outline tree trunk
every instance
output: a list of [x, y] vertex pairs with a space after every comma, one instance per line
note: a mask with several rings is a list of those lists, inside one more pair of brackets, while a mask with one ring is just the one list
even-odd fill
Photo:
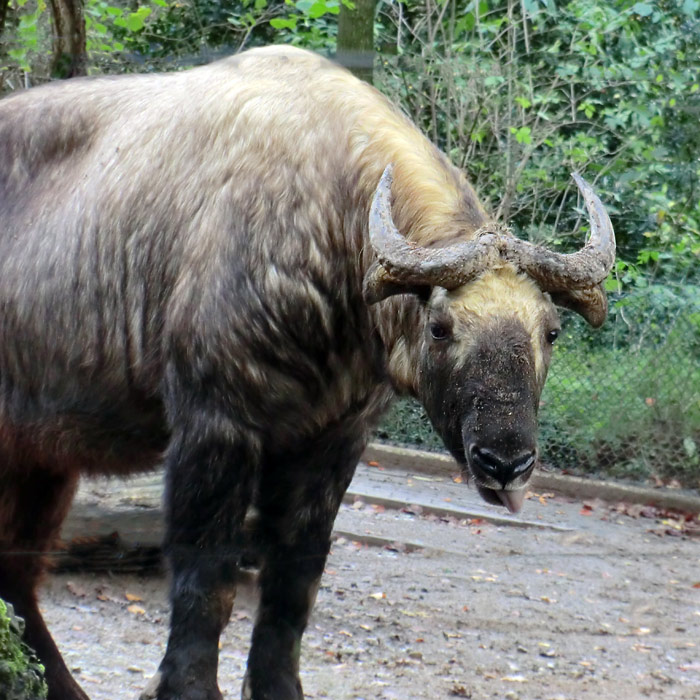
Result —
[[7, 15], [7, 11], [9, 6], [9, 0], [0, 0], [0, 36], [2, 36], [4, 28]]
[[86, 75], [87, 67], [85, 24], [83, 14], [82, 0], [49, 0], [53, 17], [54, 39], [52, 73], [54, 77], [65, 78]]
[[372, 84], [373, 76], [374, 48], [374, 21], [376, 0], [355, 0], [355, 10], [349, 10], [345, 5], [341, 3], [338, 25], [336, 60], [359, 78]]

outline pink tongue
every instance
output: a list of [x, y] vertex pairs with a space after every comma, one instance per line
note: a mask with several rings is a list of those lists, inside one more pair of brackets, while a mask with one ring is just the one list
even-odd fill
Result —
[[525, 489], [514, 491], [509, 491], [499, 490], [495, 492], [503, 503], [508, 508], [509, 512], [514, 514], [519, 512], [522, 507], [525, 495]]

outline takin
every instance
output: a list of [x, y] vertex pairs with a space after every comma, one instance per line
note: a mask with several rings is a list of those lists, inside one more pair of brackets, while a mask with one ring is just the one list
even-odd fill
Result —
[[59, 532], [81, 475], [124, 475], [165, 465], [166, 554], [171, 574], [171, 620], [167, 648], [148, 695], [163, 700], [218, 700], [218, 640], [232, 610], [247, 510], [255, 510], [260, 599], [241, 697], [247, 700], [301, 700], [299, 648], [328, 552], [334, 517], [372, 430], [395, 394], [418, 397], [446, 446], [485, 499], [517, 512], [537, 458], [536, 427], [538, 404], [559, 327], [555, 304], [572, 308], [597, 327], [607, 314], [603, 282], [614, 263], [615, 237], [604, 207], [585, 181], [576, 179], [590, 216], [590, 239], [579, 252], [560, 255], [516, 238], [490, 218], [462, 173], [377, 91], [323, 58], [295, 48], [267, 47], [179, 73], [79, 79], [23, 91], [0, 101], [0, 593], [26, 621], [27, 639], [45, 665], [51, 700], [83, 700], [87, 697], [70, 675], [39, 612], [36, 592], [45, 553]]

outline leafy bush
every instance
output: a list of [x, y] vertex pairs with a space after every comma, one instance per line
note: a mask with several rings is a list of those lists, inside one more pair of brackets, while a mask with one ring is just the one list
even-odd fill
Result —
[[570, 332], [564, 333], [543, 394], [540, 415], [540, 440], [543, 459], [560, 468], [639, 479], [657, 476], [666, 480], [675, 479], [689, 487], [700, 488], [700, 364], [697, 360], [697, 351], [687, 339], [694, 335], [698, 339], [697, 329], [687, 330], [687, 317], [677, 321], [676, 329], [663, 337], [650, 334], [643, 342], [627, 343], [618, 349], [591, 346]]
[[664, 265], [696, 266], [700, 255], [700, 161], [700, 133], [696, 128], [700, 97], [700, 3], [571, 0], [565, 3], [484, 1], [460, 3], [410, 2], [383, 6], [383, 41], [396, 44], [397, 57], [383, 57], [379, 80], [382, 89], [405, 106], [408, 112], [467, 172], [494, 212], [524, 237], [570, 248], [579, 245], [581, 217], [569, 172], [581, 171], [593, 182], [611, 211], [623, 261], [637, 263], [641, 252], [654, 256], [682, 243]]
[[44, 678], [44, 669], [30, 650], [22, 640], [24, 625], [23, 620], [14, 615], [13, 607], [0, 599], [0, 696], [5, 700], [41, 700], [47, 697], [48, 690]]

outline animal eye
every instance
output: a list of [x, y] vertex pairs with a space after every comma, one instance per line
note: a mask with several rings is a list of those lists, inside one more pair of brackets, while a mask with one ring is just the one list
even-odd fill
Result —
[[446, 340], [449, 336], [449, 329], [443, 323], [435, 322], [430, 323], [430, 332], [433, 339], [438, 340]]
[[554, 330], [550, 330], [547, 334], [547, 340], [551, 345], [555, 342], [559, 335], [559, 330], [557, 329], [552, 329]]

